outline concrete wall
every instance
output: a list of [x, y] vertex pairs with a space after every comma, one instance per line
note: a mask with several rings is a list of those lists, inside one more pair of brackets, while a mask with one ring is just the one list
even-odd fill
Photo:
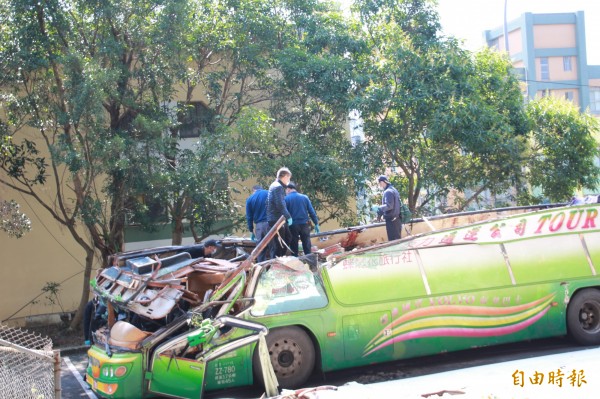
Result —
[[[10, 317], [10, 322], [24, 323], [30, 316], [75, 310], [79, 303], [83, 286], [84, 252], [74, 241], [71, 235], [65, 228], [60, 228], [48, 212], [29, 199], [25, 199], [16, 193], [0, 188], [0, 196], [5, 200], [13, 199], [21, 205], [21, 210], [32, 220], [32, 231], [19, 239], [9, 238], [4, 232], [0, 232], [0, 252], [2, 256], [0, 267], [0, 290], [1, 294], [0, 321], [7, 323], [6, 319]], [[42, 292], [47, 283], [60, 283], [57, 296]]]
[[535, 25], [533, 29], [534, 39], [534, 46], [536, 49], [549, 48], [572, 48], [576, 46], [576, 36], [575, 25], [571, 24], [548, 24], [544, 25]]

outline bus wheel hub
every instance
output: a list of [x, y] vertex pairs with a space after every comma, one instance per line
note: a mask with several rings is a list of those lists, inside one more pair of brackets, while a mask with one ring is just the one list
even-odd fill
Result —
[[291, 351], [285, 350], [279, 354], [278, 359], [278, 363], [283, 367], [288, 367], [292, 365], [294, 360], [294, 355]]

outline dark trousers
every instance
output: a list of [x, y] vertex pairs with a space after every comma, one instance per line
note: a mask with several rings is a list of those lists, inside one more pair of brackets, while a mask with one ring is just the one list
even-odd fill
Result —
[[84, 310], [83, 321], [83, 325], [84, 341], [93, 341], [93, 333], [99, 328], [106, 323], [102, 316], [106, 309], [105, 305], [96, 303], [96, 300], [90, 300], [86, 305]]
[[298, 241], [301, 240], [302, 244], [304, 255], [307, 255], [311, 253], [310, 227], [308, 224], [292, 224], [290, 227], [291, 237], [290, 248], [294, 256], [298, 256]]
[[[291, 238], [291, 234], [287, 223], [286, 221], [279, 230], [279, 234], [274, 237], [269, 244], [266, 255], [268, 259], [284, 256], [287, 254], [287, 248], [290, 244]], [[276, 221], [269, 221], [269, 230], [278, 222]]]
[[385, 217], [386, 229], [388, 240], [389, 241], [400, 239], [401, 233], [401, 228], [402, 224], [399, 216], [394, 217]]
[[[267, 221], [261, 222], [256, 224], [254, 230], [256, 242], [256, 245], [258, 245], [266, 235], [269, 230], [269, 225]], [[268, 257], [269, 245], [257, 256], [257, 262], [261, 262], [267, 259]]]

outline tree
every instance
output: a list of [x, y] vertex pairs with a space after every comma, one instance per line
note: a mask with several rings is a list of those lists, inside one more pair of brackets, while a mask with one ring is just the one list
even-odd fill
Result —
[[[527, 180], [532, 186], [541, 188], [542, 195], [533, 198], [537, 201], [541, 201], [546, 198], [552, 201], [569, 201], [576, 191], [586, 188], [596, 190], [600, 171], [594, 162], [600, 154], [597, 142], [594, 138], [594, 134], [598, 132], [600, 126], [597, 119], [588, 113], [580, 113], [579, 108], [569, 101], [548, 96], [531, 101], [527, 106], [527, 113], [532, 125], [531, 144], [529, 151], [525, 159]], [[531, 194], [528, 190], [523, 193], [524, 199], [530, 199]]]
[[[221, 229], [230, 230], [242, 221], [233, 201], [229, 181], [248, 176], [253, 168], [241, 161], [247, 149], [239, 146], [236, 138], [236, 124], [241, 114], [260, 112], [257, 107], [264, 103], [263, 108], [268, 105], [273, 78], [271, 72], [273, 54], [279, 50], [278, 33], [287, 29], [280, 16], [285, 13], [285, 7], [277, 8], [270, 1], [216, 1], [194, 0], [187, 3], [179, 29], [183, 34], [171, 61], [178, 72], [177, 77], [184, 87], [184, 96], [174, 109], [180, 120], [201, 109], [203, 120], [199, 123], [198, 140], [193, 151], [183, 150], [174, 144], [166, 152], [162, 174], [154, 176], [163, 183], [155, 185], [161, 189], [161, 198], [168, 198], [167, 205], [174, 226], [173, 243], [181, 243], [185, 220], [190, 221], [190, 228], [196, 240], [214, 232], [217, 220], [230, 220]], [[173, 144], [179, 137], [179, 129], [172, 128]]]
[[486, 190], [501, 191], [519, 174], [519, 156], [523, 148], [523, 135], [528, 131], [518, 83], [510, 72], [510, 63], [499, 55], [486, 51], [475, 56], [461, 48], [455, 39], [441, 37], [439, 21], [432, 2], [424, 0], [390, 0], [381, 2], [357, 1], [357, 10], [365, 27], [365, 36], [371, 51], [360, 59], [361, 71], [355, 103], [364, 120], [368, 146], [373, 160], [380, 160], [379, 168], [390, 167], [403, 177], [405, 184], [400, 190], [414, 214], [418, 204], [433, 210], [435, 199], [447, 194], [452, 188], [462, 191], [474, 187], [474, 195], [463, 202], [463, 207]]
[[[9, 237], [21, 238], [25, 234], [31, 230], [31, 221], [25, 214], [20, 211], [20, 206], [15, 200], [6, 200], [2, 199], [0, 202], [0, 230], [4, 231]], [[12, 144], [12, 137], [7, 134], [7, 128], [5, 124], [0, 123], [0, 155], [1, 153], [0, 162], [5, 158], [24, 150], [23, 147], [17, 148]]]
[[0, 200], [0, 213], [1, 219], [0, 226], [0, 230], [4, 231], [10, 237], [20, 238], [27, 232], [31, 230], [31, 221], [25, 214], [21, 212], [19, 204], [13, 200], [8, 201], [4, 200]]
[[[164, 178], [181, 183], [168, 189], [178, 197], [169, 211], [177, 227], [185, 217], [191, 222], [191, 226], [211, 226], [212, 216], [221, 217], [235, 206], [226, 192], [221, 192], [221, 199], [202, 209], [213, 214], [193, 212], [192, 187], [216, 187], [211, 177], [218, 169], [223, 180], [227, 178], [232, 182], [252, 176], [267, 184], [279, 167], [286, 165], [301, 173], [303, 189], [312, 196], [316, 207], [328, 214], [327, 218], [341, 218], [350, 214], [348, 199], [352, 193], [354, 163], [350, 160], [351, 150], [344, 128], [348, 111], [347, 97], [352, 80], [352, 62], [345, 54], [355, 44], [339, 11], [324, 3], [310, 0], [298, 2], [236, 1], [191, 1], [185, 39], [179, 47], [179, 58], [172, 60], [181, 66], [181, 80], [185, 86], [185, 98], [177, 107], [182, 114], [201, 101], [207, 119], [199, 134], [195, 159], [219, 159], [208, 168], [211, 174], [199, 174], [195, 181], [189, 172], [185, 178]], [[174, 149], [171, 156], [172, 173], [179, 174], [178, 150]], [[284, 140], [278, 129], [287, 133]], [[228, 217], [234, 221], [239, 220], [229, 213]], [[231, 183], [228, 190], [237, 190]], [[173, 137], [177, 137], [177, 130], [173, 129]]]
[[[169, 213], [174, 223], [174, 242], [181, 239], [183, 219], [189, 219], [196, 238], [208, 234], [216, 219], [233, 210], [225, 178], [247, 177], [256, 165], [239, 163], [238, 156], [243, 151], [231, 137], [245, 128], [244, 123], [263, 118], [257, 106], [273, 101], [274, 86], [278, 79], [276, 56], [287, 46], [295, 43], [304, 18], [310, 16], [318, 3], [219, 2], [182, 0], [141, 2], [134, 0], [111, 2], [77, 0], [38, 2], [27, 0], [2, 0], [0, 15], [0, 82], [5, 136], [10, 137], [18, 151], [2, 154], [3, 184], [35, 199], [61, 224], [65, 226], [86, 255], [81, 302], [73, 324], [77, 326], [89, 294], [88, 283], [96, 250], [105, 264], [107, 256], [122, 249], [127, 218], [152, 224], [148, 214], [157, 198], [168, 198]], [[186, 110], [197, 97], [197, 88], [213, 116], [201, 133], [196, 150], [190, 151], [178, 147], [177, 113]], [[41, 185], [51, 185], [56, 193], [56, 201], [48, 201], [39, 194]], [[185, 100], [177, 106], [170, 107], [180, 81], [184, 84]], [[258, 123], [264, 137], [273, 134], [272, 124], [283, 122], [269, 119], [270, 123]], [[272, 146], [261, 147], [263, 154]], [[165, 130], [173, 133], [165, 138]], [[35, 137], [31, 142], [24, 135]]]
[[273, 100], [269, 109], [275, 124], [285, 127], [285, 136], [271, 141], [273, 151], [256, 151], [248, 162], [256, 166], [265, 181], [271, 181], [277, 169], [283, 166], [289, 167], [301, 191], [310, 197], [323, 223], [331, 219], [351, 224], [356, 221], [356, 214], [350, 202], [362, 181], [363, 164], [360, 147], [353, 147], [346, 129], [355, 74], [355, 58], [349, 55], [364, 50], [364, 42], [354, 34], [353, 22], [345, 20], [339, 9], [325, 2], [295, 2], [287, 22], [291, 28], [283, 37], [287, 39], [280, 51], [274, 54], [273, 65], [279, 73], [273, 87]]
[[[167, 63], [177, 38], [168, 27], [177, 25], [179, 1], [151, 1], [123, 0], [114, 2], [73, 0], [40, 2], [27, 0], [3, 0], [0, 15], [2, 42], [0, 46], [0, 85], [3, 114], [2, 121], [7, 127], [6, 135], [11, 137], [18, 152], [2, 154], [2, 168], [7, 178], [0, 178], [3, 184], [33, 198], [67, 229], [86, 254], [81, 303], [72, 324], [77, 327], [89, 295], [89, 282], [95, 251], [100, 253], [104, 263], [108, 255], [123, 248], [123, 229], [130, 206], [136, 206], [134, 199], [144, 192], [137, 178], [148, 165], [148, 158], [164, 147], [163, 133], [171, 122], [163, 106], [173, 93], [173, 72]], [[39, 193], [41, 184], [51, 185], [56, 194], [55, 199], [48, 200]], [[27, 135], [35, 136], [34, 140], [27, 140]]]

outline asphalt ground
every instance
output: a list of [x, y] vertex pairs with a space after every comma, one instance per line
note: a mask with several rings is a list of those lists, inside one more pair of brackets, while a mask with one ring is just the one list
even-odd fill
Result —
[[84, 398], [97, 399], [97, 397], [88, 386], [83, 379], [87, 365], [87, 354], [86, 356], [87, 347], [78, 347], [74, 348], [61, 349], [61, 398], [66, 399]]

